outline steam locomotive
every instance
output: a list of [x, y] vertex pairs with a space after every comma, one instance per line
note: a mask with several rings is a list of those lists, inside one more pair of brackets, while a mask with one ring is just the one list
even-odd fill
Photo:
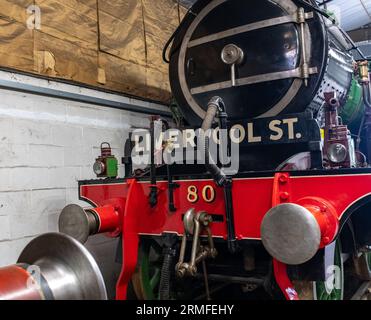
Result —
[[[252, 293], [279, 299], [295, 300], [300, 299], [340, 300], [348, 297], [354, 283], [371, 279], [371, 113], [368, 60], [355, 61], [352, 54], [357, 48], [332, 17], [311, 0], [199, 0], [191, 8], [169, 42], [163, 56], [170, 64], [170, 82], [178, 111], [174, 122], [153, 117], [150, 128], [140, 139], [135, 132], [125, 145], [127, 156], [122, 160], [126, 169], [126, 178], [117, 178], [117, 162], [108, 145], [102, 147], [102, 154], [93, 166], [99, 179], [79, 182], [79, 198], [92, 205], [93, 209], [84, 209], [76, 205], [67, 205], [60, 217], [60, 230], [70, 242], [67, 247], [79, 248], [73, 260], [86, 254], [72, 237], [83, 243], [92, 235], [104, 233], [111, 237], [121, 237], [118, 258], [123, 267], [116, 288], [116, 299], [208, 299], [228, 296], [242, 298]], [[62, 273], [50, 273], [53, 259], [40, 260], [31, 255], [46, 243], [36, 239], [19, 259], [18, 264], [39, 265], [43, 281], [42, 297], [60, 297], [51, 279], [63, 277]], [[198, 152], [206, 161], [200, 164], [181, 161], [159, 163], [155, 160], [165, 153], [182, 155], [186, 153], [184, 144], [176, 143], [172, 134], [165, 132], [182, 132], [183, 141], [199, 144]], [[90, 260], [86, 268], [95, 270], [95, 276], [78, 281], [83, 288], [79, 292], [77, 283], [68, 284], [75, 295], [92, 285], [102, 289], [99, 273]], [[222, 160], [212, 155], [213, 136], [218, 141], [216, 149], [223, 149], [229, 159], [238, 153], [237, 170], [230, 171]], [[133, 157], [146, 157], [150, 161], [138, 168]], [[200, 127], [199, 135], [186, 135]], [[25, 273], [28, 268], [22, 268], [23, 279], [30, 278]], [[223, 140], [220, 132], [227, 132]]]

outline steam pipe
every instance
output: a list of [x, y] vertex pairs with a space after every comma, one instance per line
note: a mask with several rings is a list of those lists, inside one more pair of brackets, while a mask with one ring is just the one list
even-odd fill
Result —
[[371, 159], [371, 110], [370, 95], [370, 91], [369, 82], [364, 82], [362, 83], [363, 93], [363, 97], [364, 103], [366, 107], [364, 119], [364, 124], [360, 124], [363, 126], [359, 129], [361, 130], [364, 125], [366, 129], [367, 150], [368, 160], [369, 163]]

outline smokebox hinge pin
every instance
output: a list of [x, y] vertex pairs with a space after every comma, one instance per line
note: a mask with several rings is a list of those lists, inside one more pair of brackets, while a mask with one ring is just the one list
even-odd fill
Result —
[[300, 26], [300, 36], [301, 44], [302, 58], [302, 62], [301, 69], [302, 77], [304, 80], [304, 85], [308, 87], [308, 80], [311, 74], [308, 61], [307, 44], [305, 36], [305, 30], [306, 20], [309, 19], [313, 18], [314, 16], [312, 12], [308, 13], [305, 12], [304, 8], [299, 8], [297, 14], [297, 22]]

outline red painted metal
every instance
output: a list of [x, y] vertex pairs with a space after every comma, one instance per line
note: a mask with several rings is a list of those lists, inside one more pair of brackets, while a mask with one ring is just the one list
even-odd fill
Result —
[[[189, 181], [176, 181], [181, 186], [174, 190], [174, 199], [177, 212], [168, 212], [168, 201], [167, 182], [158, 182], [159, 192], [158, 206], [152, 209], [148, 207], [144, 212], [137, 213], [140, 217], [141, 223], [138, 227], [138, 233], [148, 235], [160, 235], [165, 232], [170, 232], [182, 235], [183, 231], [182, 215], [190, 208], [195, 208], [196, 211], [204, 211], [225, 217], [223, 189], [216, 186], [212, 180], [199, 180]], [[353, 204], [364, 197], [371, 194], [371, 174], [359, 175], [345, 175], [302, 177], [290, 177], [289, 191], [289, 199], [280, 201], [296, 203], [300, 202], [305, 198], [315, 198], [324, 199], [336, 212], [336, 216], [340, 219], [347, 209]], [[234, 215], [236, 234], [238, 239], [260, 239], [260, 226], [265, 214], [272, 208], [272, 200], [274, 177], [267, 178], [235, 179], [233, 183]], [[98, 206], [104, 205], [107, 200], [114, 198], [121, 198], [127, 201], [129, 186], [127, 182], [112, 184], [82, 185], [80, 191], [82, 198]], [[213, 186], [216, 191], [216, 200], [210, 204], [205, 202], [200, 198], [195, 204], [187, 201], [188, 187], [194, 185], [201, 191], [207, 185]], [[226, 224], [222, 223], [213, 223], [212, 230], [214, 236], [226, 238]], [[137, 182], [138, 186], [142, 191], [144, 197], [137, 202], [147, 202], [150, 190], [150, 182]], [[288, 195], [283, 194], [283, 199]], [[133, 206], [138, 205], [134, 202]]]
[[[273, 183], [272, 202], [272, 207], [276, 207], [278, 205], [292, 201], [291, 200], [291, 184], [290, 175], [287, 173], [277, 173], [274, 177]], [[275, 278], [277, 283], [284, 295], [287, 300], [299, 300], [298, 295], [295, 289], [293, 284], [290, 279], [287, 272], [287, 265], [273, 258], [273, 267]]]
[[25, 269], [17, 265], [13, 265], [5, 268], [0, 268], [0, 300], [44, 300], [42, 292], [34, 285], [34, 281], [31, 276]]
[[126, 201], [122, 198], [115, 198], [113, 199], [109, 199], [105, 201], [103, 206], [92, 209], [95, 213], [99, 219], [99, 228], [97, 233], [107, 233], [108, 236], [113, 237], [117, 237], [121, 234], [122, 230], [122, 223], [125, 207]]
[[321, 242], [319, 248], [323, 248], [333, 242], [337, 235], [339, 230], [339, 222], [338, 215], [335, 208], [331, 204], [325, 200], [320, 198], [312, 197], [307, 197], [297, 201], [297, 204], [301, 205], [310, 211], [316, 219], [321, 231]]
[[291, 281], [287, 275], [287, 265], [282, 263], [275, 259], [273, 259], [273, 264], [275, 279], [286, 299], [291, 301], [294, 300], [299, 300], [298, 294], [297, 293], [293, 286], [292, 282]]
[[140, 218], [142, 212], [148, 211], [149, 205], [148, 201], [145, 201], [143, 190], [134, 178], [133, 180], [128, 180], [128, 185], [129, 189], [124, 213], [122, 231], [122, 257], [123, 261], [122, 268], [116, 287], [116, 296], [117, 300], [127, 300], [127, 292], [128, 284], [134, 273], [137, 265], [139, 242], [138, 227], [142, 221]]
[[[158, 191], [158, 205], [152, 209], [147, 202], [150, 192], [150, 181], [143, 181], [130, 180], [120, 183], [106, 184], [102, 181], [95, 184], [80, 185], [80, 197], [86, 200], [98, 207], [106, 205], [110, 200], [119, 198], [126, 203], [122, 221], [120, 221], [123, 238], [123, 269], [117, 287], [117, 298], [122, 299], [126, 297], [127, 284], [135, 269], [137, 258], [139, 235], [161, 235], [165, 233], [173, 233], [183, 236], [184, 229], [182, 219], [183, 215], [188, 209], [193, 208], [198, 212], [203, 211], [222, 217], [223, 222], [214, 222], [211, 227], [213, 236], [227, 239], [227, 232], [223, 189], [216, 186], [213, 180], [189, 180], [175, 181], [181, 186], [173, 191], [176, 212], [168, 212], [168, 183], [162, 180], [157, 183]], [[287, 173], [280, 173], [273, 177], [253, 178], [240, 178], [234, 179], [232, 193], [234, 201], [233, 205], [236, 236], [238, 240], [250, 239], [260, 240], [260, 226], [265, 215], [274, 205], [290, 202], [305, 206], [316, 218], [320, 226], [322, 234], [321, 248], [333, 241], [339, 230], [339, 221], [350, 206], [365, 197], [371, 194], [371, 174], [355, 174], [311, 176], [291, 176]], [[208, 203], [202, 199], [201, 192], [206, 185], [214, 188], [216, 194], [215, 201]], [[190, 186], [196, 186], [200, 199], [194, 203], [189, 202], [187, 198]], [[276, 263], [278, 269], [274, 271], [278, 280], [285, 276], [286, 269]], [[288, 277], [284, 278], [280, 286], [290, 289], [290, 295], [295, 295], [287, 283]]]
[[[196, 212], [204, 211], [219, 215], [225, 218], [224, 196], [222, 188], [217, 187], [212, 180], [207, 180], [203, 181], [182, 181], [179, 188], [174, 190], [174, 200], [177, 211], [173, 212], [168, 212], [168, 182], [157, 182], [158, 192], [158, 205], [152, 209], [149, 205], [143, 210], [137, 210], [136, 215], [141, 222], [138, 228], [138, 233], [144, 235], [160, 235], [166, 232], [182, 235], [184, 230], [182, 218], [184, 213], [190, 208], [195, 208]], [[128, 202], [129, 184], [126, 182], [121, 184], [95, 185], [91, 184], [81, 186], [80, 191], [81, 198], [87, 200], [99, 207], [103, 205], [108, 199], [115, 198], [121, 198]], [[137, 200], [138, 203], [131, 202], [132, 206], [137, 207], [139, 202], [147, 202], [150, 192], [150, 182], [137, 182], [137, 188], [141, 190], [143, 197]], [[210, 185], [216, 190], [215, 200], [211, 203], [204, 202], [201, 195], [203, 187]], [[212, 228], [212, 232], [216, 237], [227, 238], [227, 234], [225, 222], [221, 223], [214, 222]], [[196, 186], [199, 191], [199, 200], [195, 203], [191, 203], [187, 200], [188, 190], [189, 186]]]

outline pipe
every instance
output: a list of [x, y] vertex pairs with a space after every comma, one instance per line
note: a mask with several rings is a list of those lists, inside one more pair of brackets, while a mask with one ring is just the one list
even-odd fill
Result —
[[225, 205], [226, 213], [226, 218], [228, 237], [228, 248], [231, 253], [235, 253], [237, 251], [237, 247], [234, 224], [232, 189], [232, 180], [227, 177], [210, 156], [209, 145], [209, 138], [205, 133], [210, 130], [216, 116], [218, 116], [220, 129], [227, 129], [227, 116], [225, 104], [222, 98], [216, 96], [209, 101], [206, 115], [202, 124], [200, 138], [203, 149], [203, 153], [205, 156], [205, 164], [206, 168], [213, 178], [217, 185], [224, 188]]
[[369, 83], [364, 83], [362, 84], [363, 88], [363, 96], [364, 102], [366, 106], [366, 107], [371, 109], [370, 94], [370, 92]]
[[364, 119], [364, 123], [360, 129], [361, 132], [363, 128], [363, 125], [366, 129], [366, 135], [367, 143], [366, 141], [367, 147], [367, 153], [368, 161], [370, 164], [371, 156], [371, 108], [370, 95], [370, 91], [369, 82], [368, 81], [362, 83], [363, 91], [363, 97], [364, 103], [366, 107]]
[[[207, 111], [201, 129], [200, 138], [202, 145], [203, 150], [202, 151], [203, 155], [205, 155], [205, 165], [207, 170], [211, 174], [215, 181], [218, 186], [223, 186], [227, 183], [227, 178], [220, 168], [216, 164], [210, 155], [209, 146], [209, 138], [206, 134], [211, 128], [215, 118], [220, 111], [226, 118], [225, 106], [223, 100], [219, 97], [213, 97], [209, 102]], [[223, 120], [223, 127], [225, 124]], [[226, 119], [223, 116], [222, 119]]]

